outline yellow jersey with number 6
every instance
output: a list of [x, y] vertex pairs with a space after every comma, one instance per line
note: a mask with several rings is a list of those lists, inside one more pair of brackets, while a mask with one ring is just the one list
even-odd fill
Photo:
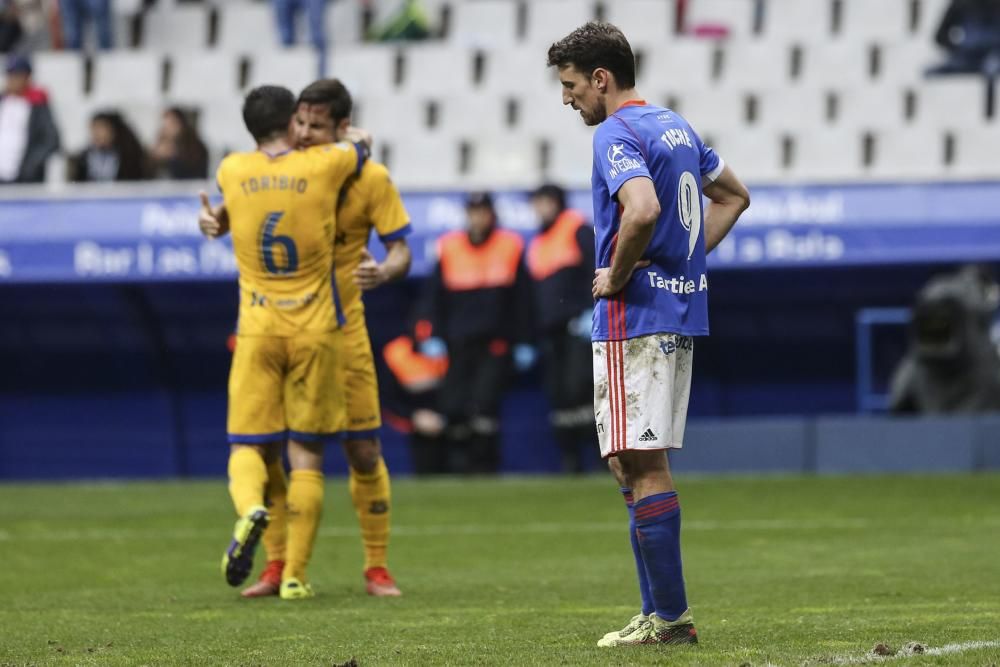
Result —
[[285, 336], [336, 330], [343, 322], [338, 293], [332, 280], [337, 203], [340, 191], [347, 179], [359, 172], [365, 157], [354, 144], [340, 143], [269, 155], [261, 151], [231, 154], [220, 165], [217, 177], [230, 221], [230, 229], [239, 275], [240, 296], [238, 334], [242, 336]]

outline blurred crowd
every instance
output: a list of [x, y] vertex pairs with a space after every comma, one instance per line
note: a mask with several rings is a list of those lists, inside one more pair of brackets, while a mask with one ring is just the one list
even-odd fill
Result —
[[[126, 118], [119, 111], [112, 109], [98, 111], [89, 119], [89, 142], [83, 150], [70, 156], [66, 177], [73, 182], [104, 182], [158, 179], [206, 179], [209, 175], [209, 153], [197, 130], [195, 111], [176, 107], [164, 109], [154, 145], [144, 147]], [[33, 183], [45, 181], [46, 160], [60, 149], [59, 131], [49, 107], [47, 91], [33, 83], [31, 61], [23, 56], [11, 56], [7, 62], [4, 88], [0, 96], [0, 183]]]

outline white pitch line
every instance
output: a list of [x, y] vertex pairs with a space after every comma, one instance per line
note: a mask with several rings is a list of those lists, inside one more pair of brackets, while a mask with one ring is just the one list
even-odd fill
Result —
[[986, 641], [979, 640], [966, 642], [949, 644], [939, 647], [929, 647], [919, 652], [902, 649], [893, 655], [885, 656], [876, 655], [869, 653], [863, 656], [843, 656], [817, 661], [821, 664], [850, 665], [857, 665], [887, 662], [922, 656], [940, 656], [957, 654], [975, 650], [994, 648], [1000, 648], [1000, 640], [990, 640]]

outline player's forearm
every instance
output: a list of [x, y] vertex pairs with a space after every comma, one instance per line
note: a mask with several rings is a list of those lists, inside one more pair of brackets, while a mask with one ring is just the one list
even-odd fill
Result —
[[724, 203], [710, 202], [705, 215], [705, 235], [706, 253], [710, 253], [728, 234], [740, 216], [746, 209], [746, 205], [740, 202], [728, 202]]
[[627, 208], [622, 215], [616, 248], [610, 269], [610, 277], [612, 284], [623, 285], [627, 282], [637, 263], [642, 257], [652, 237], [655, 228], [656, 218], [640, 212], [630, 212]]
[[388, 246], [386, 256], [382, 263], [382, 268], [385, 278], [385, 282], [391, 282], [399, 280], [407, 276], [409, 272], [411, 264], [412, 256], [409, 246], [405, 241], [397, 241]]

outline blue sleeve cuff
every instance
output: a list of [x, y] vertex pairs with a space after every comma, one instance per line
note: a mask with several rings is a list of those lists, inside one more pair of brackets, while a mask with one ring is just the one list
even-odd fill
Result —
[[406, 237], [412, 233], [412, 225], [408, 223], [403, 227], [395, 231], [388, 234], [379, 236], [380, 241], [384, 244], [393, 241]]

